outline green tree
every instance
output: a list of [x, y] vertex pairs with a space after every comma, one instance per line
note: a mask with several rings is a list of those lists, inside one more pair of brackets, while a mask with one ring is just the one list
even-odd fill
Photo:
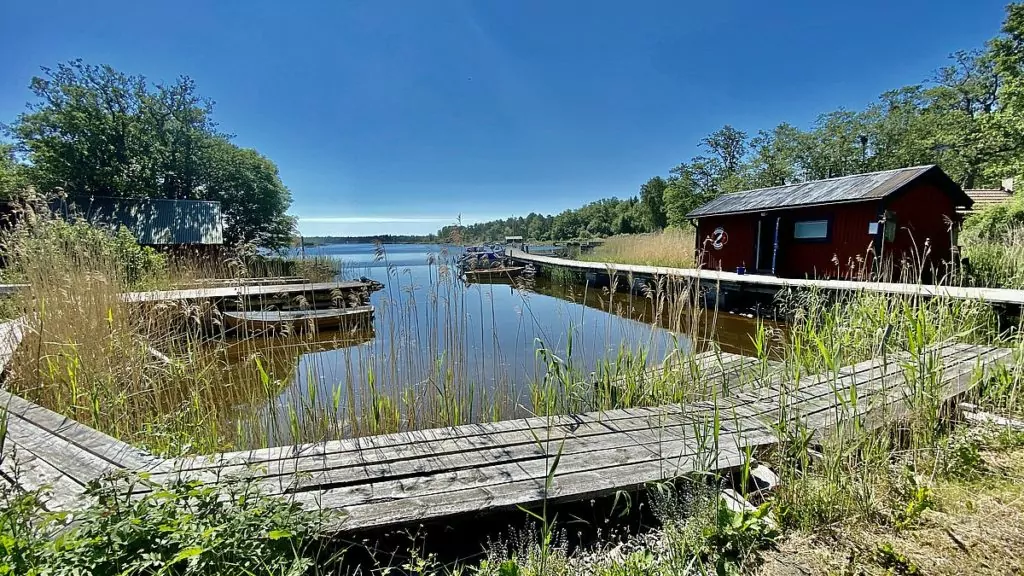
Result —
[[667, 217], [665, 209], [664, 193], [667, 186], [666, 180], [660, 176], [655, 176], [642, 185], [640, 189], [640, 201], [643, 207], [648, 227], [652, 230], [658, 230], [664, 228], [667, 224]]
[[36, 99], [9, 129], [28, 159], [27, 177], [45, 195], [59, 190], [69, 195], [217, 200], [223, 203], [228, 241], [254, 241], [273, 248], [288, 242], [290, 195], [280, 180], [275, 164], [255, 151], [240, 149], [215, 129], [211, 102], [198, 95], [193, 80], [183, 76], [172, 83], [150, 85], [144, 77], [124, 74], [108, 66], [92, 66], [77, 60], [43, 69], [44, 75], [32, 79], [31, 87]]
[[0, 143], [0, 199], [7, 200], [14, 198], [27, 191], [29, 184], [27, 172], [27, 168], [16, 160], [13, 145]]
[[276, 247], [285, 246], [289, 242], [295, 226], [295, 220], [285, 214], [291, 202], [290, 193], [280, 179], [276, 165], [253, 149], [240, 148], [222, 138], [214, 138], [205, 143], [204, 157], [208, 160], [208, 187], [204, 192], [205, 198], [221, 202], [225, 225], [225, 241], [232, 244], [253, 243], [262, 246]]
[[747, 150], [747, 134], [729, 125], [725, 125], [724, 127], [703, 138], [700, 142], [718, 163], [721, 177], [727, 177], [738, 173]]
[[779, 186], [798, 181], [798, 156], [802, 133], [796, 128], [786, 123], [781, 123], [770, 132], [762, 130], [750, 141], [751, 157], [747, 165], [748, 179], [752, 187], [757, 188]]

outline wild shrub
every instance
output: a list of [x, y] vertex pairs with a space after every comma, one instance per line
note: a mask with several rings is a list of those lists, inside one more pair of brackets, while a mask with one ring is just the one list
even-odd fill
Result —
[[5, 487], [0, 495], [0, 574], [69, 576], [87, 574], [99, 576], [121, 574], [156, 575], [244, 574], [255, 575], [303, 575], [323, 560], [317, 537], [324, 518], [278, 498], [264, 496], [254, 484], [242, 481], [224, 484], [219, 488], [187, 482], [164, 485], [135, 500], [125, 493], [123, 479], [109, 479], [93, 484], [86, 493], [92, 504], [74, 516], [74, 525], [69, 525], [70, 516], [45, 513], [38, 493], [19, 493]]
[[150, 247], [140, 246], [126, 228], [113, 229], [94, 226], [83, 220], [68, 221], [45, 214], [39, 214], [27, 209], [20, 221], [0, 239], [6, 259], [5, 281], [13, 279], [33, 284], [63, 279], [72, 280], [72, 274], [53, 274], [58, 271], [79, 272], [109, 276], [108, 280], [126, 288], [149, 287], [166, 276], [166, 262], [165, 257]]

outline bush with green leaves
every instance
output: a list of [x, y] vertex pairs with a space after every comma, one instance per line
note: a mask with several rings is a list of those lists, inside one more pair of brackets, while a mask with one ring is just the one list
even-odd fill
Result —
[[[321, 558], [318, 536], [324, 518], [318, 513], [307, 511], [282, 499], [265, 496], [251, 482], [237, 481], [213, 487], [185, 481], [163, 486], [148, 486], [152, 491], [137, 499], [127, 495], [125, 478], [104, 480], [91, 486], [86, 495], [93, 503], [73, 517], [44, 512], [39, 494], [18, 492], [5, 488], [0, 497], [0, 575], [53, 576], [90, 575], [207, 575], [211, 574], [282, 575], [296, 576], [311, 573]], [[130, 477], [131, 485], [139, 486], [146, 481]]]
[[971, 238], [976, 237], [988, 240], [1000, 240], [1005, 238], [1007, 231], [1014, 227], [1024, 226], [1024, 195], [1011, 195], [1009, 201], [991, 205], [971, 214], [963, 224], [963, 234]]

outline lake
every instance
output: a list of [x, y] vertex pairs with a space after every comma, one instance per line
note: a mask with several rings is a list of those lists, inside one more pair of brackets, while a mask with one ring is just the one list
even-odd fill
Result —
[[[296, 421], [322, 414], [325, 404], [342, 422], [341, 429], [323, 434], [332, 436], [368, 433], [423, 426], [410, 420], [429, 413], [433, 425], [444, 425], [528, 415], [533, 411], [534, 384], [543, 381], [553, 362], [586, 373], [598, 370], [601, 362], [641, 361], [655, 367], [673, 350], [689, 352], [697, 335], [711, 333], [724, 351], [750, 352], [755, 320], [722, 313], [712, 320], [696, 322], [689, 316], [639, 295], [592, 288], [541, 278], [491, 283], [468, 283], [454, 275], [450, 265], [461, 252], [461, 248], [411, 244], [395, 245], [346, 244], [306, 248], [306, 254], [340, 259], [345, 278], [366, 276], [386, 285], [370, 299], [376, 311], [373, 331], [356, 334], [330, 334], [259, 344], [276, 347], [278, 354], [260, 350], [282, 387], [267, 426], [283, 428], [282, 420], [290, 420], [292, 428], [310, 426]], [[296, 410], [296, 404], [317, 406], [316, 410]], [[335, 428], [329, 423], [320, 423], [321, 429]], [[243, 359], [252, 348], [237, 353]]]

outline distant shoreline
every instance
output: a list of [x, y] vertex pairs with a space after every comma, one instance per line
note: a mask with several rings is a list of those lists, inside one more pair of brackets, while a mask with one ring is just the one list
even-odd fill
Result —
[[293, 241], [293, 247], [313, 247], [340, 244], [369, 244], [378, 243], [391, 245], [396, 244], [443, 244], [435, 235], [421, 236], [387, 235], [379, 236], [313, 236], [297, 238]]

